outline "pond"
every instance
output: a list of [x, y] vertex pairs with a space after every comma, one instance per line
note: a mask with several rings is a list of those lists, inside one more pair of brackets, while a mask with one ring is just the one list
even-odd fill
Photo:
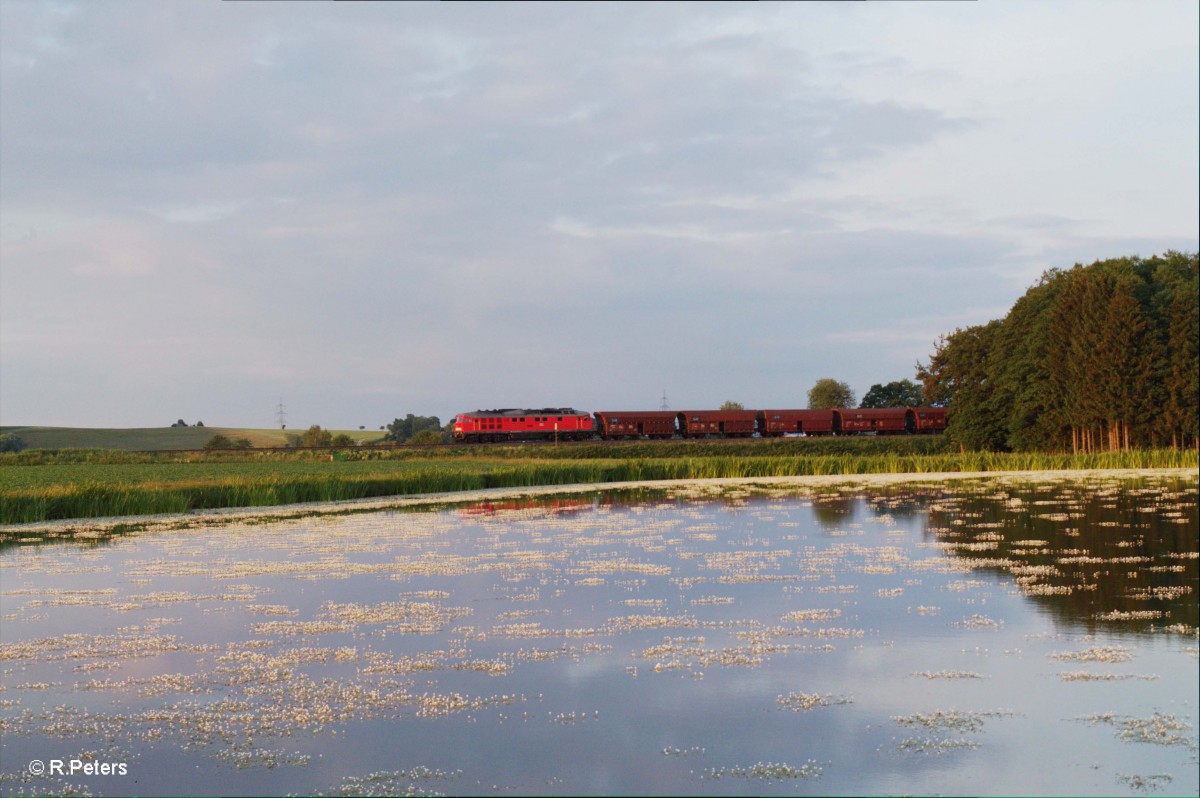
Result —
[[1020, 481], [992, 479], [886, 487], [689, 489], [495, 502], [424, 512], [385, 511], [53, 541], [29, 538], [0, 552], [2, 585], [0, 793], [10, 794], [679, 794], [1197, 794], [1199, 524], [1196, 479], [1163, 478]]

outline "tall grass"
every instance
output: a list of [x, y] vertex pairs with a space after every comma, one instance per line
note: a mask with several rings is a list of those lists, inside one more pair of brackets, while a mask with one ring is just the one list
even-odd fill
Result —
[[502, 461], [408, 463], [374, 471], [365, 463], [328, 463], [322, 472], [313, 472], [313, 464], [281, 463], [269, 470], [259, 464], [198, 480], [185, 469], [174, 471], [178, 479], [149, 478], [156, 469], [137, 467], [132, 471], [145, 477], [115, 481], [100, 479], [99, 467], [81, 465], [68, 470], [68, 477], [46, 487], [6, 479], [0, 501], [0, 523], [9, 524], [73, 518], [171, 513], [226, 507], [255, 507], [399, 495], [452, 492], [475, 489], [698, 478], [958, 472], [1184, 467], [1198, 468], [1200, 461], [1195, 450], [1141, 450], [1084, 454], [1006, 453], [975, 452], [926, 454], [915, 453], [803, 454], [788, 456], [750, 456], [734, 455], [554, 460], [517, 459]]

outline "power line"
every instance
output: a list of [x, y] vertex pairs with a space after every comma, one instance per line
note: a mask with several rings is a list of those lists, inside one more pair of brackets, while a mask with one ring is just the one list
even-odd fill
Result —
[[284, 405], [281, 398], [276, 410], [276, 417], [281, 429], [286, 429], [286, 413]]

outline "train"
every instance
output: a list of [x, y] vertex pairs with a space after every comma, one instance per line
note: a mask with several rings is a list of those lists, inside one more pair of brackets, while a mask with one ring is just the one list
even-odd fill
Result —
[[529, 440], [585, 440], [734, 438], [868, 434], [883, 435], [941, 434], [947, 423], [946, 409], [937, 407], [893, 408], [748, 410], [742, 409], [690, 411], [613, 411], [581, 412], [569, 407], [478, 410], [456, 415], [453, 422], [453, 439], [466, 443], [507, 442]]

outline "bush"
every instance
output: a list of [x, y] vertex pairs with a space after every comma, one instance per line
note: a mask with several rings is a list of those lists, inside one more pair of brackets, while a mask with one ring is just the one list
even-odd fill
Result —
[[326, 430], [322, 430], [319, 425], [312, 425], [300, 438], [300, 445], [306, 447], [327, 447], [331, 445], [332, 441], [332, 433]]
[[220, 434], [215, 434], [205, 443], [203, 448], [207, 450], [235, 448], [232, 439]]

